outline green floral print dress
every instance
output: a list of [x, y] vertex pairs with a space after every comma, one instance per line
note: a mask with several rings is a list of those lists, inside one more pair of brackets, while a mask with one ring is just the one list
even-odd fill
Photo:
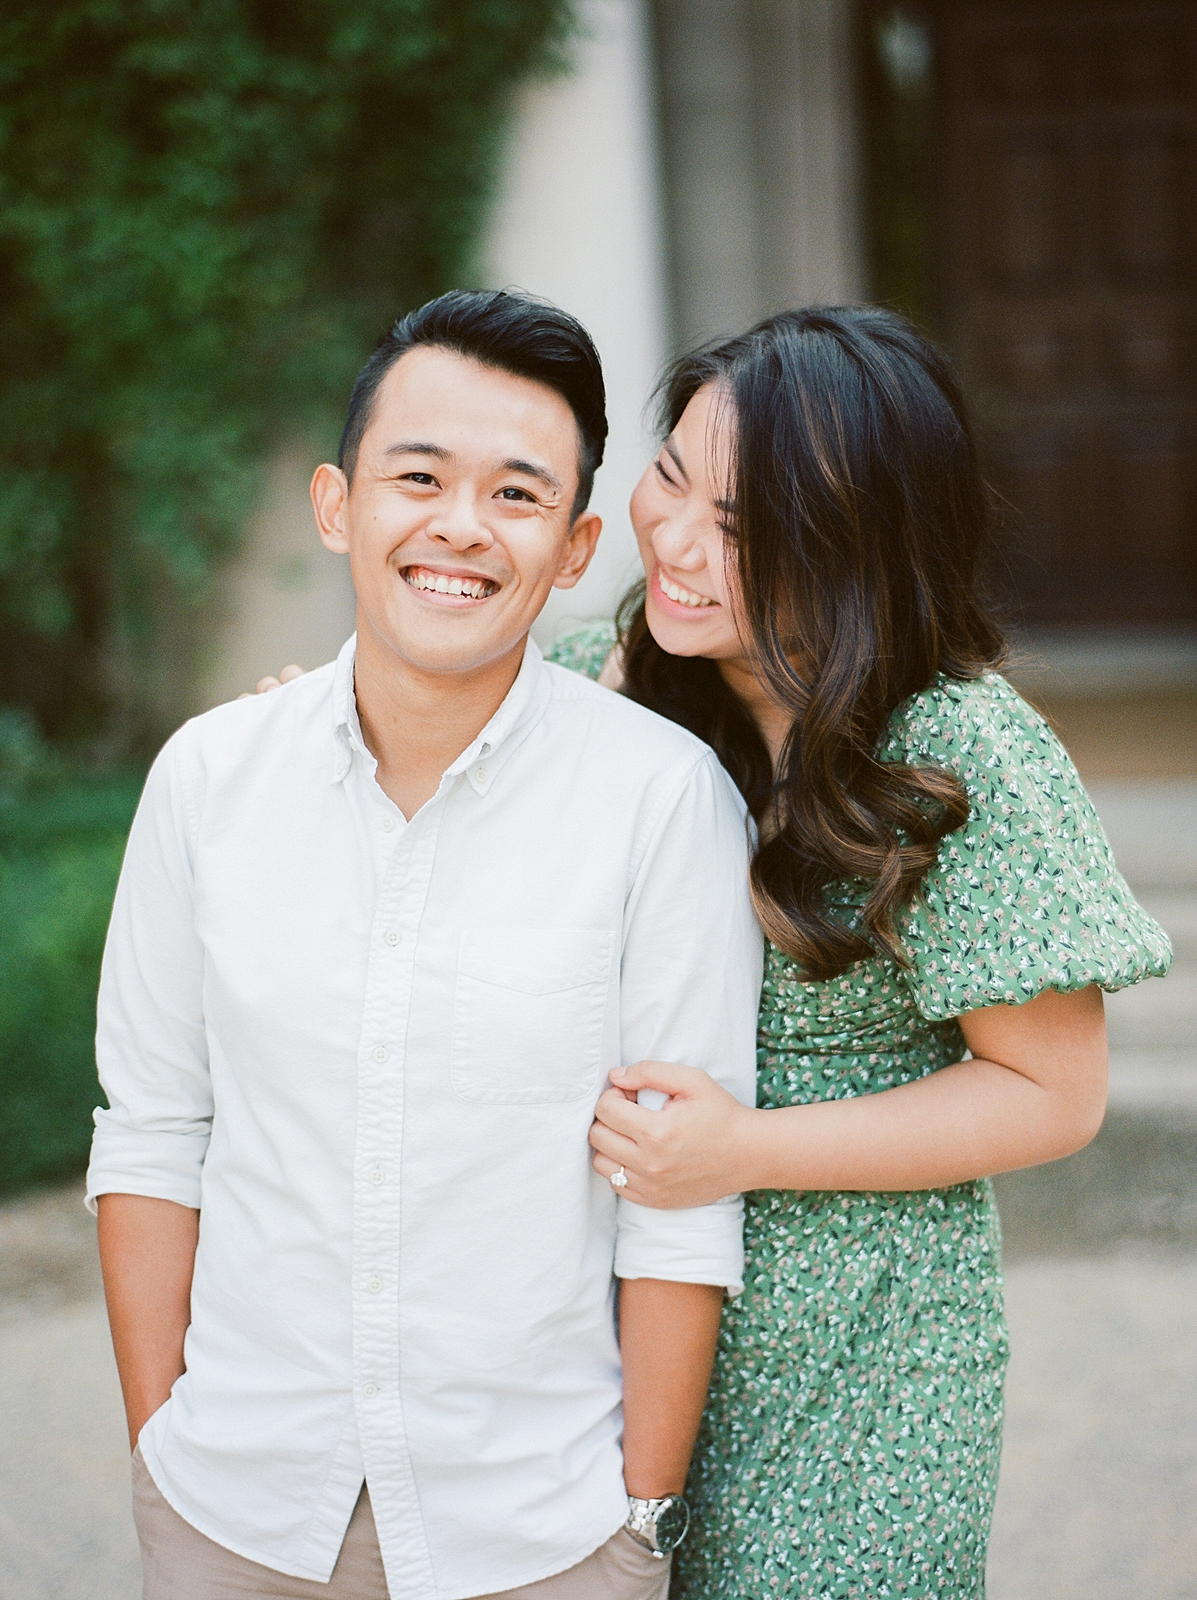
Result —
[[[973, 1600], [984, 1595], [986, 1547], [998, 1475], [1007, 1336], [1003, 1318], [999, 1226], [991, 1185], [980, 1181], [919, 1193], [756, 1192], [746, 1196], [744, 1292], [724, 1310], [712, 1387], [691, 1471], [692, 1529], [676, 1557], [671, 1600], [928, 1600]], [[1130, 895], [1071, 761], [1047, 725], [999, 675], [972, 682], [944, 680], [898, 707], [881, 753], [891, 759], [951, 768], [973, 802], [969, 823], [945, 839], [904, 929], [909, 968], [879, 958], [862, 961], [836, 979], [806, 983], [790, 958], [769, 946], [759, 1020], [758, 1105], [769, 1108], [872, 1093], [915, 1080], [961, 1058], [966, 1048], [956, 1017], [979, 1006], [1026, 1001], [1049, 987], [1067, 993], [1095, 983], [1110, 991], [1168, 971], [1171, 953], [1166, 937]], [[596, 676], [615, 638], [610, 625], [592, 625], [563, 636], [552, 655], [559, 663]], [[832, 897], [850, 916], [862, 893], [846, 884]]]

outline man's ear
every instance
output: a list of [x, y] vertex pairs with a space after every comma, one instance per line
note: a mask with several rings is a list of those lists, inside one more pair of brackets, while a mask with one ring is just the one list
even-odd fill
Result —
[[348, 481], [344, 472], [336, 466], [326, 463], [317, 467], [310, 485], [310, 493], [320, 538], [325, 547], [334, 553], [343, 554], [350, 551], [347, 520]]
[[566, 589], [574, 587], [585, 573], [593, 556], [602, 527], [601, 517], [591, 512], [583, 512], [576, 519], [571, 529], [562, 562], [553, 583], [553, 588]]

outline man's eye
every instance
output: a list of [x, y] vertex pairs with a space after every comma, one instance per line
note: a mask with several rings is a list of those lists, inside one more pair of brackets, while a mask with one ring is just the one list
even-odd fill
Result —
[[404, 475], [404, 480], [422, 485], [434, 485], [436, 481], [433, 475], [422, 472], [412, 472]]
[[513, 486], [507, 486], [499, 492], [499, 496], [508, 500], [514, 500], [533, 501], [534, 497], [526, 491], [520, 488]]
[[660, 478], [668, 485], [672, 488], [678, 488], [679, 486], [674, 478], [666, 469], [661, 459], [657, 458], [654, 463], [657, 472]]

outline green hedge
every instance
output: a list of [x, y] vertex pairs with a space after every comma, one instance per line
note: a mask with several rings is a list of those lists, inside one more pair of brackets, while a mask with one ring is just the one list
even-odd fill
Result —
[[173, 623], [235, 546], [267, 456], [279, 441], [310, 435], [333, 443], [349, 384], [377, 334], [402, 310], [472, 275], [472, 251], [491, 191], [512, 90], [530, 75], [560, 67], [574, 24], [566, 0], [60, 0], [12, 0], [0, 10], [0, 487], [0, 1193], [64, 1175], [85, 1160], [95, 1101], [94, 1000], [108, 911], [141, 775], [97, 772], [48, 752], [21, 706], [59, 746], [110, 761], [149, 752], [168, 730], [138, 660], [159, 635], [185, 675], [188, 633]]
[[[137, 742], [136, 718], [155, 721], [136, 670], [114, 676], [111, 663], [171, 626], [174, 604], [196, 599], [238, 540], [266, 457], [277, 442], [303, 436], [334, 443], [350, 382], [375, 339], [398, 313], [472, 275], [471, 263], [514, 86], [558, 60], [571, 26], [568, 0], [61, 0], [8, 0], [0, 9], [0, 581], [0, 701], [32, 708], [53, 738]], [[148, 725], [146, 747], [169, 730]]]
[[0, 712], [0, 1001], [0, 1193], [10, 1193], [78, 1171], [86, 1161], [94, 1108], [100, 1099], [94, 1059], [95, 999], [104, 939], [125, 840], [143, 781], [140, 773], [92, 775], [61, 763], [40, 746], [30, 724], [12, 713]]

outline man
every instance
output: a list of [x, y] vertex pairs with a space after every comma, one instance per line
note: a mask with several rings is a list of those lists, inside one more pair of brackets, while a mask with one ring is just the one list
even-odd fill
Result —
[[[563, 312], [507, 295], [453, 293], [401, 321], [363, 369], [351, 399], [339, 466], [320, 466], [311, 489], [322, 540], [351, 558], [358, 630], [335, 663], [270, 695], [221, 707], [182, 728], [154, 764], [131, 836], [105, 957], [97, 1051], [111, 1109], [98, 1111], [91, 1173], [112, 1329], [135, 1453], [135, 1506], [150, 1600], [266, 1595], [445, 1600], [516, 1594], [529, 1600], [657, 1600], [685, 1511], [677, 1506], [708, 1380], [721, 1299], [741, 1273], [739, 1200], [672, 1214], [633, 1207], [590, 1169], [586, 1132], [608, 1070], [646, 1056], [703, 1065], [743, 1099], [752, 1096], [760, 942], [748, 901], [743, 806], [710, 751], [672, 724], [544, 661], [527, 635], [551, 588], [579, 581], [601, 529], [585, 505], [606, 434], [599, 360], [584, 330]], [[618, 1347], [612, 1317], [612, 1270], [621, 1281]]]

